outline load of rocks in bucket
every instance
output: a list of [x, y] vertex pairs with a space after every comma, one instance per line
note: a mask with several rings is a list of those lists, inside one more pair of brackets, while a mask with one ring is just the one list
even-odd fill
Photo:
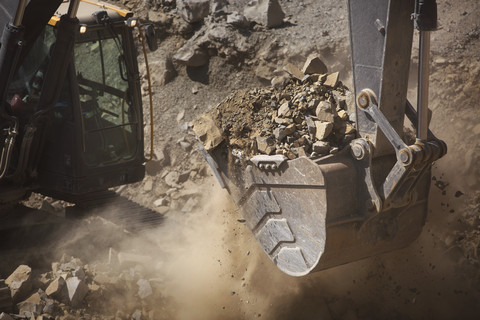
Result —
[[291, 160], [301, 156], [316, 157], [337, 153], [355, 138], [355, 119], [353, 94], [338, 80], [338, 73], [330, 74], [307, 74], [300, 79], [292, 77], [284, 86], [239, 91], [230, 95], [221, 103], [195, 121], [193, 129], [207, 151], [211, 151], [221, 144], [229, 147], [236, 158], [244, 160], [259, 154], [273, 155], [280, 154]]

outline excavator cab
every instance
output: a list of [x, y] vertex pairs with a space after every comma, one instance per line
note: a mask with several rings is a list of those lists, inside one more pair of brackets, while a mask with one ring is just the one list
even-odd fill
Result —
[[[76, 37], [71, 61], [68, 66], [66, 77], [59, 101], [53, 106], [53, 116], [51, 129], [47, 138], [44, 153], [39, 164], [39, 186], [43, 193], [59, 195], [65, 193], [77, 194], [104, 190], [109, 187], [135, 182], [144, 178], [144, 156], [141, 97], [135, 47], [131, 27], [126, 22], [132, 12], [125, 13], [125, 17], [113, 10], [105, 11], [97, 7], [98, 12], [81, 6], [77, 15], [80, 21], [81, 31]], [[54, 37], [56, 23], [53, 18], [46, 28], [47, 38]], [[95, 7], [87, 2], [80, 5]]]
[[[436, 28], [436, 0], [350, 0], [348, 4], [349, 12], [351, 51], [355, 97], [356, 138], [340, 152], [323, 156], [301, 156], [295, 159], [290, 159], [280, 154], [275, 155], [259, 154], [249, 158], [244, 167], [234, 147], [222, 143], [214, 147], [203, 144], [204, 155], [222, 186], [226, 188], [241, 211], [248, 227], [264, 251], [279, 269], [292, 276], [300, 276], [407, 246], [420, 234], [426, 218], [431, 172], [431, 163], [446, 154], [446, 145], [428, 130], [428, 87], [429, 33]], [[407, 100], [407, 93], [414, 24], [420, 33], [420, 49], [418, 106], [416, 110]], [[403, 140], [405, 117], [417, 128], [415, 143], [409, 144]]]
[[26, 54], [20, 53], [21, 62], [12, 77], [6, 95], [7, 107], [2, 114], [7, 119], [12, 118], [17, 125], [13, 146], [9, 151], [3, 146], [3, 155], [8, 151], [8, 162], [3, 162], [5, 172], [0, 181], [0, 203], [10, 201], [23, 192], [32, 190], [64, 200], [75, 202], [83, 195], [106, 190], [111, 187], [139, 181], [144, 177], [143, 116], [137, 55], [133, 34], [137, 22], [132, 13], [106, 3], [78, 0], [61, 3], [48, 23], [44, 26]]

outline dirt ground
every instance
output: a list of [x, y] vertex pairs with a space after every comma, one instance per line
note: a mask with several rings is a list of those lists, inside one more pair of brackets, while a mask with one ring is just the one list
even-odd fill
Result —
[[[87, 220], [67, 229], [48, 244], [49, 252], [38, 265], [39, 270], [47, 269], [64, 254], [80, 258], [85, 264], [100, 265], [107, 262], [109, 248], [153, 257], [140, 273], [148, 277], [158, 291], [155, 299], [142, 301], [142, 319], [467, 319], [476, 319], [480, 309], [480, 263], [479, 259], [480, 241], [480, 115], [477, 111], [480, 103], [480, 4], [475, 0], [438, 1], [439, 30], [432, 35], [432, 59], [430, 104], [433, 114], [431, 130], [448, 144], [448, 154], [434, 165], [427, 221], [419, 238], [406, 248], [299, 278], [290, 277], [277, 270], [260, 249], [223, 189], [219, 187], [200, 155], [193, 136], [185, 130], [189, 123], [209, 108], [219, 103], [234, 90], [265, 86], [265, 74], [273, 73], [290, 62], [300, 67], [309, 54], [318, 53], [332, 72], [339, 72], [343, 83], [351, 88], [347, 3], [320, 0], [280, 1], [286, 16], [286, 23], [281, 28], [269, 29], [255, 27], [227, 51], [228, 45], [217, 45], [207, 66], [186, 67], [174, 62], [172, 78], [164, 82], [165, 60], [170, 61], [179, 48], [205, 28], [206, 23], [187, 24], [164, 2], [126, 0], [117, 2], [133, 9], [140, 18], [154, 23], [160, 35], [159, 50], [148, 55], [154, 82], [155, 154], [164, 156], [159, 168], [151, 169], [143, 182], [122, 188], [117, 192], [166, 215], [165, 224], [152, 232], [136, 236], [103, 222]], [[12, 253], [5, 257], [10, 261], [4, 272], [22, 263], [33, 262], [37, 258]], [[415, 67], [418, 60], [418, 44], [414, 41], [410, 102], [415, 103]], [[189, 179], [171, 193], [172, 185], [166, 181], [167, 176], [189, 174]], [[125, 296], [104, 300], [105, 306], [122, 308], [130, 298]], [[247, 1], [241, 0], [230, 3], [226, 11], [241, 10]], [[109, 311], [112, 319], [131, 319], [133, 314]], [[85, 306], [83, 313], [101, 314], [102, 305], [96, 309]], [[145, 115], [145, 134], [149, 145], [149, 111]], [[196, 200], [191, 210], [182, 210], [190, 198]], [[144, 86], [145, 77], [143, 56], [139, 54]], [[159, 198], [167, 199], [159, 207], [153, 204]], [[144, 94], [144, 105], [148, 107], [148, 97]], [[74, 318], [87, 318], [77, 314]]]

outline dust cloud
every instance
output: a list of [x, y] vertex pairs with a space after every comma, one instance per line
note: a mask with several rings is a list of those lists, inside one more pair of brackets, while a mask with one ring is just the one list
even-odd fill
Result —
[[[49, 247], [48, 251], [54, 254], [56, 261], [72, 256], [81, 259], [94, 282], [100, 273], [118, 279], [107, 285], [99, 298], [96, 293], [89, 293], [85, 299], [89, 310], [105, 315], [110, 311], [120, 319], [127, 318], [141, 305], [142, 314], [149, 319], [281, 319], [291, 319], [290, 310], [296, 296], [301, 296], [303, 280], [291, 277], [279, 271], [261, 250], [230, 200], [227, 192], [223, 190], [211, 179], [203, 187], [203, 200], [198, 210], [188, 213], [168, 214], [160, 227], [137, 234], [128, 233], [120, 227], [98, 216], [93, 216], [79, 221], [62, 232], [62, 236]], [[153, 290], [153, 295], [136, 304], [131, 301], [138, 301], [138, 288], [135, 284], [139, 278], [148, 280]], [[116, 255], [132, 254], [137, 257], [134, 264], [117, 266]]]

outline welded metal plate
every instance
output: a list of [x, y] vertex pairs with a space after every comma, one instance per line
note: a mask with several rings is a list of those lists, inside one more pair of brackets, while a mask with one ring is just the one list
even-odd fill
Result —
[[283, 163], [277, 171], [264, 171], [253, 165], [248, 166], [245, 173], [245, 193], [239, 204], [248, 226], [264, 251], [277, 266], [281, 270], [290, 275], [299, 276], [307, 274], [317, 265], [324, 251], [326, 238], [326, 203], [327, 199], [323, 175], [318, 165], [306, 158], [300, 158]]

